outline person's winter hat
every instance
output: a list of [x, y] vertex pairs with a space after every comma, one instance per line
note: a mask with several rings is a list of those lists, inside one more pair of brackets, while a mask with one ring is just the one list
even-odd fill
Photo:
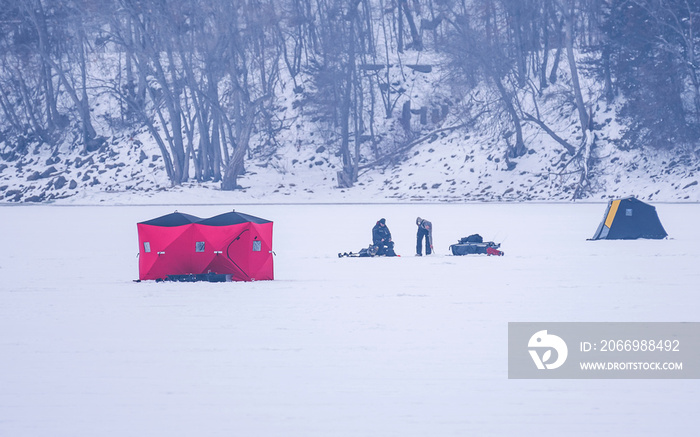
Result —
[[380, 223], [384, 225], [386, 223], [386, 219], [385, 218], [381, 218], [379, 221], [379, 223]]
[[416, 220], [416, 225], [420, 225], [423, 220], [421, 217], [417, 217]]

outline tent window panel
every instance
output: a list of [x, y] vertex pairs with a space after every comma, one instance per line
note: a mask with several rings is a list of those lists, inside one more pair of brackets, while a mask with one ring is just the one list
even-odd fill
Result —
[[261, 251], [261, 241], [257, 240], [255, 241], [253, 241], [253, 251]]
[[627, 217], [631, 217], [633, 214], [633, 210], [631, 208], [627, 208], [629, 209], [626, 209], [626, 215]]
[[150, 242], [144, 242], [144, 252], [146, 253], [150, 253], [151, 251]]
[[205, 242], [196, 242], [196, 246], [195, 248], [196, 252], [205, 252]]

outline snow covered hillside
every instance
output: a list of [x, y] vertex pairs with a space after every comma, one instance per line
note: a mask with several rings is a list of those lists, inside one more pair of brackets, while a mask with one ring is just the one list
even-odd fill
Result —
[[[248, 173], [241, 178], [242, 190], [222, 191], [219, 183], [188, 183], [172, 188], [163, 169], [159, 164], [157, 151], [143, 143], [124, 139], [115, 150], [80, 156], [77, 152], [53, 159], [41, 152], [25, 161], [0, 164], [0, 202], [54, 202], [76, 204], [105, 203], [109, 204], [259, 202], [287, 203], [304, 202], [458, 202], [481, 201], [570, 201], [573, 195], [565, 177], [557, 175], [561, 150], [551, 149], [549, 142], [536, 143], [538, 151], [519, 159], [516, 169], [507, 172], [504, 163], [484, 146], [489, 140], [488, 135], [477, 132], [440, 134], [413, 148], [402, 162], [362, 171], [357, 186], [339, 189], [335, 178], [339, 160], [329, 150], [321, 147], [307, 149], [302, 160], [278, 155], [268, 159], [252, 159], [248, 165]], [[635, 151], [622, 151], [604, 144], [599, 151], [602, 157], [598, 164], [597, 190], [589, 200], [605, 200], [615, 197], [635, 196], [642, 200], [668, 202], [700, 202], [700, 165], [692, 152], [679, 157], [662, 150], [642, 159]]]
[[256, 7], [217, 0], [142, 1], [131, 3], [109, 0], [81, 9], [71, 0], [10, 3], [0, 18], [0, 203], [181, 203], [194, 196], [202, 203], [239, 202], [309, 203], [352, 202], [597, 201], [632, 195], [644, 200], [663, 202], [700, 202], [700, 95], [698, 5], [694, 2], [613, 1], [604, 7], [592, 0], [563, 2], [475, 1], [264, 1]]
[[[0, 162], [0, 202], [54, 202], [78, 204], [185, 203], [194, 198], [197, 203], [245, 202], [412, 202], [527, 201], [568, 201], [572, 199], [578, 176], [561, 146], [534, 123], [522, 123], [528, 154], [506, 161], [506, 145], [501, 138], [503, 127], [499, 119], [489, 118], [466, 125], [464, 120], [474, 113], [492, 110], [496, 98], [485, 89], [480, 92], [485, 101], [466, 111], [463, 107], [466, 103], [453, 95], [445, 80], [444, 60], [434, 55], [408, 51], [404, 63], [428, 62], [432, 68], [430, 73], [415, 71], [405, 74], [395, 73], [396, 84], [406, 90], [406, 97], [414, 107], [432, 109], [444, 107], [445, 116], [434, 122], [430, 118], [424, 125], [416, 115], [411, 121], [416, 137], [412, 147], [401, 149], [409, 141], [400, 125], [401, 110], [378, 127], [383, 147], [399, 147], [393, 158], [374, 163], [369, 145], [364, 143], [358, 181], [352, 188], [338, 188], [337, 173], [342, 167], [337, 138], [302, 105], [304, 94], [295, 94], [288, 85], [280, 94], [276, 115], [284, 128], [278, 135], [279, 144], [271, 154], [264, 135], [254, 136], [251, 154], [246, 163], [247, 171], [239, 180], [242, 190], [220, 191], [220, 182], [188, 182], [173, 188], [169, 182], [158, 146], [145, 128], [114, 129], [108, 122], [108, 111], [116, 104], [107, 94], [97, 97], [101, 115], [96, 117], [96, 125], [109, 139], [99, 150], [85, 154], [80, 148], [67, 143], [56, 149], [44, 145], [17, 159]], [[615, 108], [600, 101], [595, 105], [594, 120], [598, 137], [593, 151], [591, 191], [585, 199], [592, 201], [632, 195], [644, 200], [700, 202], [700, 159], [697, 150], [677, 151], [622, 149], [615, 145], [625, 127]], [[537, 110], [548, 116], [547, 123], [561, 136], [575, 143], [580, 134], [563, 76], [559, 84], [548, 88]], [[594, 81], [586, 81], [590, 94], [599, 96], [601, 91]]]
[[[137, 283], [137, 222], [178, 210], [204, 217], [224, 212], [223, 206], [0, 206], [0, 239], [5, 249], [0, 254], [0, 356], [0, 435], [18, 437], [161, 435], [176, 436], [446, 436], [450, 435], [537, 436], [544, 434], [621, 436], [693, 435], [696, 431], [695, 414], [700, 406], [700, 383], [696, 380], [511, 380], [507, 378], [507, 323], [517, 321], [697, 321], [700, 251], [699, 204], [666, 204], [656, 207], [670, 238], [665, 240], [589, 241], [604, 213], [603, 204], [511, 204], [355, 205], [249, 205], [244, 212], [274, 220], [275, 280], [249, 283]], [[337, 252], [357, 250], [369, 244], [371, 226], [381, 217], [386, 218], [402, 258], [337, 258]], [[505, 257], [448, 256], [448, 246], [472, 232], [503, 243]], [[434, 222], [435, 257], [413, 257], [417, 214]]]

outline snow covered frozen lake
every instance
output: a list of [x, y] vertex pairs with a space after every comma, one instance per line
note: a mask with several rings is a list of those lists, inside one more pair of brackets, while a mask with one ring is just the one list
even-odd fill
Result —
[[[303, 205], [247, 205], [235, 209], [274, 221], [275, 280], [250, 283], [134, 283], [138, 275], [136, 223], [178, 210], [205, 218], [232, 209], [228, 206], [0, 206], [0, 436], [304, 436], [625, 435], [695, 435], [700, 404], [700, 380], [508, 380], [507, 375], [507, 322], [548, 321], [626, 321], [649, 322], [700, 321], [700, 204], [655, 204], [669, 240], [589, 241], [603, 217], [606, 204], [511, 204]], [[380, 217], [385, 217], [402, 258], [337, 258], [337, 252], [356, 251], [370, 244], [371, 228]], [[504, 257], [448, 256], [448, 246], [473, 233], [503, 243]], [[433, 221], [436, 256], [415, 258], [415, 216]]]

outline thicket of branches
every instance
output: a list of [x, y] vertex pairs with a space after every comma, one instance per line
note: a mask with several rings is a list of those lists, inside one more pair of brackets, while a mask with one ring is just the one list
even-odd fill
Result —
[[[274, 149], [281, 126], [274, 112], [279, 93], [289, 88], [304, 96], [304, 101], [335, 134], [342, 167], [338, 174], [339, 185], [350, 186], [357, 180], [363, 142], [370, 141], [373, 162], [380, 162], [389, 152], [378, 147], [377, 119], [394, 117], [406, 98], [390, 77], [391, 63], [406, 51], [438, 51], [449, 60], [449, 80], [467, 91], [486, 84], [497, 97], [501, 117], [507, 125], [501, 140], [507, 144], [506, 162], [527, 153], [522, 131], [523, 123], [535, 124], [562, 145], [581, 175], [579, 190], [586, 190], [591, 150], [596, 144], [595, 99], [622, 100], [622, 114], [627, 120], [625, 147], [682, 147], [697, 140], [700, 124], [700, 3], [688, 0], [49, 0], [0, 1], [0, 139], [11, 145], [12, 156], [27, 154], [32, 143], [59, 147], [70, 130], [86, 153], [100, 148], [106, 139], [94, 128], [95, 97], [106, 92], [120, 104], [110, 117], [117, 125], [146, 127], [160, 149], [170, 181], [176, 186], [190, 179], [221, 181], [222, 189], [235, 189], [250, 151], [251, 136], [259, 133]], [[552, 129], [538, 110], [524, 101], [537, 102], [549, 85], [565, 79], [573, 112], [578, 116], [581, 134], [575, 142]], [[601, 97], [582, 90], [581, 77], [584, 70], [600, 84]], [[417, 138], [407, 131], [406, 145]]]

